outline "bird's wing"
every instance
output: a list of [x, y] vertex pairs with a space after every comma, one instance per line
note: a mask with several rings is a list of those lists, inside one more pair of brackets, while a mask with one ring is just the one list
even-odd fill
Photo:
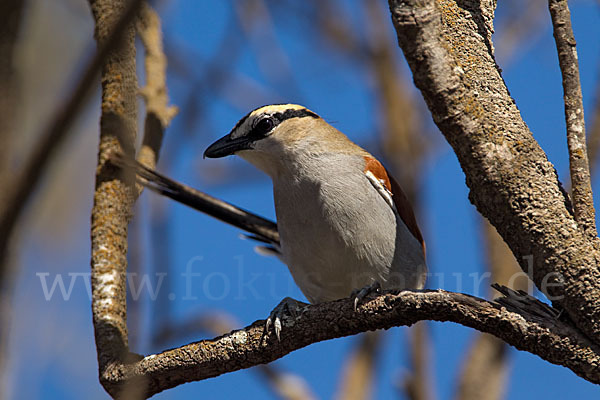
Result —
[[365, 156], [365, 166], [364, 173], [374, 187], [404, 223], [413, 236], [417, 239], [423, 248], [425, 254], [425, 242], [416, 221], [415, 215], [406, 195], [394, 178], [390, 175], [382, 164], [374, 158], [370, 156]]

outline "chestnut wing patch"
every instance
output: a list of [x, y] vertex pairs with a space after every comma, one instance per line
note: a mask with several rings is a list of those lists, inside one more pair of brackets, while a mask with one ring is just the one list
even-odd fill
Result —
[[381, 163], [372, 157], [365, 155], [365, 166], [364, 173], [376, 189], [382, 196], [390, 206], [400, 217], [411, 233], [421, 244], [425, 254], [425, 244], [421, 233], [416, 221], [415, 215], [406, 195], [402, 190], [400, 186], [388, 173]]

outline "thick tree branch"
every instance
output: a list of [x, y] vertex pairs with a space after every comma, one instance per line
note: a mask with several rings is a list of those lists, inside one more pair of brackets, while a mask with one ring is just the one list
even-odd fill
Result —
[[[172, 342], [178, 338], [207, 332], [211, 335], [224, 335], [232, 331], [240, 325], [233, 316], [222, 312], [215, 311], [201, 314], [188, 320], [178, 324], [174, 323], [167, 323], [161, 326], [161, 330], [157, 332], [157, 341], [164, 343], [168, 341]], [[272, 364], [266, 365], [259, 365], [255, 368], [251, 369], [272, 391], [274, 395], [283, 400], [311, 400], [316, 398], [305, 380], [301, 377], [292, 373], [283, 370]]]
[[[106, 162], [110, 154], [122, 151], [133, 157], [136, 130], [137, 108], [136, 104], [137, 86], [135, 59], [135, 29], [131, 17], [123, 30], [122, 40], [107, 54], [102, 66], [102, 112], [100, 124], [100, 139], [91, 227], [92, 255], [91, 263], [92, 301], [93, 320], [101, 381], [106, 369], [125, 360], [128, 350], [126, 314], [127, 226], [129, 222], [134, 198], [133, 179], [125, 180], [118, 169]], [[105, 46], [115, 28], [115, 23], [126, 9], [130, 10], [138, 1], [129, 2], [125, 0], [89, 0], [96, 24], [95, 36], [100, 48]]]
[[416, 86], [420, 89], [437, 125], [455, 151], [465, 174], [471, 202], [497, 229], [521, 265], [540, 289], [564, 308], [579, 328], [600, 343], [600, 274], [595, 244], [577, 225], [554, 168], [528, 129], [506, 87], [494, 60], [491, 39], [495, 1], [487, 0], [479, 2], [443, 0], [389, 0], [393, 23], [398, 34], [398, 40], [411, 69]]
[[387, 293], [365, 303], [355, 313], [351, 299], [306, 306], [294, 321], [285, 320], [280, 342], [273, 334], [264, 336], [264, 321], [257, 321], [248, 327], [214, 339], [201, 341], [146, 357], [139, 361], [130, 363], [112, 364], [103, 374], [106, 389], [112, 394], [118, 393], [121, 387], [132, 380], [144, 380], [147, 384], [147, 397], [186, 382], [202, 380], [230, 372], [273, 361], [293, 351], [317, 342], [377, 329], [387, 329], [394, 326], [411, 325], [420, 320], [451, 321], [493, 334], [519, 349], [529, 351], [552, 363], [565, 366], [591, 382], [600, 383], [600, 348], [575, 329], [555, 319], [545, 320], [511, 312], [497, 304], [463, 294], [439, 291]]
[[569, 155], [572, 194], [575, 219], [581, 227], [592, 239], [596, 239], [597, 234], [589, 165], [587, 150], [583, 103], [579, 72], [579, 66], [575, 40], [571, 24], [571, 18], [567, 0], [549, 0], [549, 7], [562, 77], [562, 82], [564, 93], [565, 114], [567, 133], [567, 140]]

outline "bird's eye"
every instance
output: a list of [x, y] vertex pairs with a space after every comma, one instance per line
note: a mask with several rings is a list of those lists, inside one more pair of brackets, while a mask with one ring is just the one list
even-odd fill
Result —
[[273, 128], [275, 124], [274, 123], [273, 119], [269, 117], [266, 117], [257, 122], [256, 126], [254, 128], [255, 134], [258, 136], [266, 136]]

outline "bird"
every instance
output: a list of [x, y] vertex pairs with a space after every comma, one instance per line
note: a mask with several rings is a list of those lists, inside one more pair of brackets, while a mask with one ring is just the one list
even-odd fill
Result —
[[[275, 255], [286, 264], [295, 282], [310, 303], [315, 304], [353, 296], [355, 311], [360, 301], [370, 294], [382, 290], [419, 290], [424, 288], [427, 276], [426, 247], [413, 210], [404, 192], [381, 162], [311, 110], [297, 104], [274, 104], [257, 108], [242, 118], [229, 133], [209, 146], [204, 153], [204, 158], [218, 158], [237, 155], [268, 175], [272, 181], [276, 223], [175, 181], [131, 159], [115, 153], [112, 161], [118, 166], [134, 169], [141, 183], [152, 190], [176, 200], [244, 230], [249, 233], [248, 237], [262, 243], [260, 253]], [[297, 314], [303, 303], [286, 296], [272, 311], [266, 321], [265, 331], [272, 325], [279, 340], [285, 313]]]
[[[404, 192], [381, 162], [315, 113], [304, 106], [293, 104], [272, 104], [255, 109], [242, 118], [227, 135], [212, 143], [204, 152], [204, 158], [218, 158], [236, 155], [253, 165], [270, 177], [272, 181], [278, 237], [276, 241], [259, 235], [253, 238], [269, 244], [268, 249], [286, 264], [295, 282], [309, 302], [315, 304], [355, 296], [355, 306], [367, 295], [380, 289], [389, 290], [424, 289], [427, 274], [426, 247], [412, 208]], [[281, 317], [299, 303], [295, 299], [285, 298], [273, 311], [267, 321], [267, 329], [273, 323], [278, 339], [281, 329]]]

